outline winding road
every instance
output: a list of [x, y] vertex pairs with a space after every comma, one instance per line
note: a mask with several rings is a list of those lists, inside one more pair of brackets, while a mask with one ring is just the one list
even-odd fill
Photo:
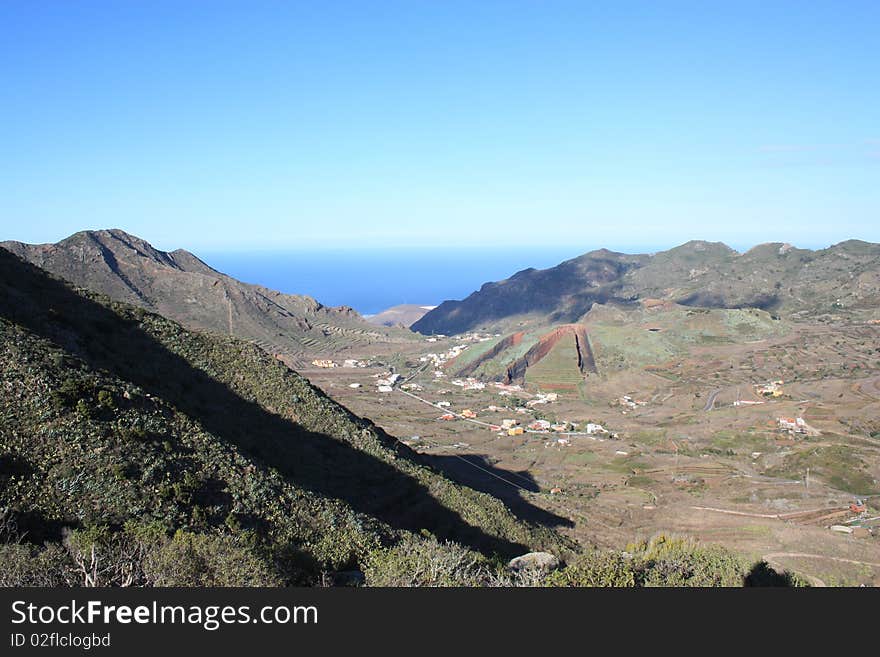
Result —
[[714, 409], [715, 402], [718, 395], [720, 394], [721, 390], [719, 389], [711, 392], [707, 400], [706, 404], [702, 410], [705, 412], [708, 412]]

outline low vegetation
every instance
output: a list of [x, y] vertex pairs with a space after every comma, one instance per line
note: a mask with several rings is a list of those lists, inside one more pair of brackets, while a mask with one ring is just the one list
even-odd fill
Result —
[[360, 569], [373, 551], [386, 548], [423, 529], [476, 555], [498, 553], [510, 557], [534, 547], [564, 551], [574, 546], [552, 531], [521, 522], [497, 499], [451, 482], [422, 462], [419, 456], [376, 427], [341, 408], [291, 370], [256, 347], [231, 338], [191, 332], [162, 317], [71, 288], [0, 249], [0, 452], [0, 507], [5, 508], [10, 528], [2, 555], [8, 583], [41, 583], [40, 577], [71, 584], [313, 584], [332, 580], [335, 573]]
[[[681, 544], [673, 549], [655, 542], [620, 555], [594, 553], [578, 556], [578, 546], [550, 530], [518, 520], [498, 499], [450, 481], [395, 439], [331, 401], [297, 374], [255, 346], [232, 338], [191, 332], [163, 317], [72, 288], [0, 249], [0, 518], [0, 584], [7, 586], [225, 586], [359, 584], [383, 586], [561, 585], [742, 585], [749, 570], [730, 553]], [[570, 564], [555, 572], [512, 572], [505, 566], [511, 557], [533, 550], [548, 550]]]

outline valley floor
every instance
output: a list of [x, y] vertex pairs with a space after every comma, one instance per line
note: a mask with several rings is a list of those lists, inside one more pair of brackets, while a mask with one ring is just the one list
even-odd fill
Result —
[[[501, 497], [519, 516], [561, 529], [583, 543], [617, 548], [663, 531], [721, 544], [809, 576], [815, 584], [836, 585], [880, 584], [880, 438], [880, 326], [855, 324], [825, 325], [794, 324], [787, 333], [755, 342], [694, 346], [686, 356], [656, 365], [600, 369], [570, 391], [558, 391], [557, 401], [525, 406], [542, 390], [527, 380], [521, 391], [503, 390], [492, 385], [470, 390], [452, 383], [454, 376], [436, 377], [433, 367], [418, 358], [463, 344], [454, 338], [395, 346], [393, 354], [380, 344], [345, 357], [368, 360], [368, 368], [307, 368], [301, 373], [355, 413], [368, 417], [419, 452], [436, 467], [458, 481]], [[525, 427], [536, 419], [579, 424], [573, 434], [533, 431], [514, 436], [499, 428], [505, 418]], [[803, 418], [807, 433], [792, 433], [779, 427], [778, 418]], [[755, 386], [783, 380], [779, 397], [758, 396]], [[378, 392], [377, 381], [392, 371], [400, 375], [390, 391]], [[582, 436], [587, 422], [601, 425], [610, 432]], [[849, 510], [857, 498], [867, 502], [865, 514]], [[461, 417], [464, 410], [473, 411], [474, 418]]]

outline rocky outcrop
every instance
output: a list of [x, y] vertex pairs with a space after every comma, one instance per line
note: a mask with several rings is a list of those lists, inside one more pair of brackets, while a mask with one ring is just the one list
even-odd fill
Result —
[[559, 567], [560, 563], [559, 559], [553, 554], [546, 552], [531, 552], [511, 559], [507, 566], [513, 571], [535, 570], [545, 572], [551, 571]]

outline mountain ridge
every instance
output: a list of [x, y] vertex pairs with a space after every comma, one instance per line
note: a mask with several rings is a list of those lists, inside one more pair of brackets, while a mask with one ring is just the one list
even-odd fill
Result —
[[95, 231], [81, 231], [54, 244], [31, 245], [20, 242], [1, 242], [1, 246], [30, 262], [80, 286], [169, 317], [190, 327], [234, 335], [255, 341], [266, 350], [286, 358], [291, 365], [300, 366], [312, 355], [340, 352], [354, 344], [408, 340], [408, 332], [371, 325], [349, 306], [329, 307], [306, 295], [290, 295], [258, 285], [241, 282], [213, 268], [190, 252], [182, 249], [167, 252], [157, 249], [145, 240], [117, 229]]
[[723, 243], [693, 240], [668, 250], [649, 254], [626, 254], [603, 249], [591, 251], [546, 269], [524, 269], [503, 280], [485, 283], [463, 300], [447, 300], [412, 325], [412, 330], [425, 334], [436, 333], [452, 334], [481, 329], [509, 329], [508, 322], [539, 320], [548, 324], [578, 322], [595, 303], [631, 305], [646, 299], [659, 299], [688, 306], [735, 309], [752, 307], [780, 313], [796, 319], [807, 314], [827, 316], [847, 315], [863, 319], [876, 319], [880, 288], [880, 245], [852, 239], [818, 250], [800, 249], [785, 243], [763, 243], [741, 253]]

